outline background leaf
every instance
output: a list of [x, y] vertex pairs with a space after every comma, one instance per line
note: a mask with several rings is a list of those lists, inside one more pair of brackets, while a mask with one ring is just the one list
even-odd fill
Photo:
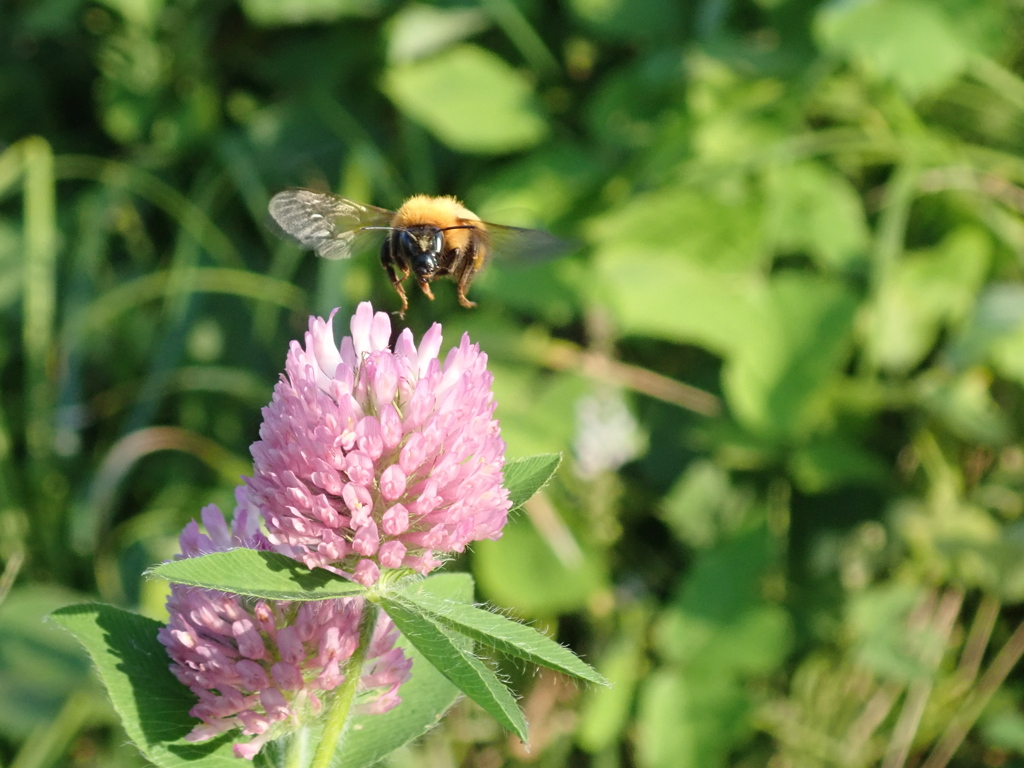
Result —
[[72, 639], [52, 625], [44, 623], [43, 618], [52, 611], [82, 596], [63, 589], [47, 588], [40, 585], [15, 591], [0, 606], [0, 699], [8, 704], [0, 709], [0, 731], [9, 737], [26, 738], [38, 722], [52, 721], [57, 717], [63, 701], [90, 676], [88, 660]]
[[[468, 153], [499, 154], [528, 148], [540, 142], [548, 130], [546, 120], [534, 104], [531, 85], [496, 55], [476, 46], [465, 44], [450, 49], [432, 58], [393, 67], [385, 73], [383, 89], [401, 111], [424, 126], [451, 148]], [[452, 82], [460, 83], [460, 89], [450, 88]]]
[[350, 16], [371, 16], [380, 12], [385, 6], [384, 0], [282, 0], [278, 2], [271, 0], [239, 0], [243, 11], [253, 23], [266, 26], [289, 25], [300, 25], [310, 23], [326, 23]]
[[552, 613], [578, 611], [595, 594], [605, 586], [607, 577], [600, 554], [589, 548], [582, 548], [573, 558], [560, 558], [527, 517], [520, 514], [507, 524], [499, 541], [481, 541], [474, 546], [474, 573], [482, 593], [487, 599], [513, 608], [524, 616], [541, 617]]
[[771, 283], [761, 324], [742, 336], [735, 354], [728, 362], [723, 378], [737, 417], [753, 430], [775, 436], [806, 430], [819, 418], [824, 418], [819, 411], [829, 381], [839, 374], [849, 352], [856, 300], [850, 291], [837, 282], [804, 276], [782, 275]]
[[944, 87], [967, 67], [968, 51], [939, 5], [915, 0], [892, 0], [888, 2], [871, 0], [867, 2], [844, 2], [836, 4], [820, 16], [819, 29], [822, 40], [834, 51], [847, 55], [873, 75], [894, 80], [912, 96], [931, 94]]

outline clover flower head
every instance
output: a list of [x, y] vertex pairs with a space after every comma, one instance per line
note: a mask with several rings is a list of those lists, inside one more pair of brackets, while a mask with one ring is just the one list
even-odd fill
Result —
[[[266, 742], [297, 728], [323, 709], [323, 695], [343, 684], [345, 663], [360, 642], [360, 623], [364, 602], [362, 597], [297, 603], [246, 600], [242, 596], [173, 583], [167, 605], [170, 620], [157, 634], [172, 660], [170, 671], [200, 699], [189, 713], [202, 721], [185, 738], [190, 741], [204, 741], [236, 728], [249, 739], [234, 743], [234, 755], [252, 760]], [[399, 632], [383, 613], [376, 623], [357, 691], [357, 710], [366, 714], [386, 712], [399, 703], [398, 688], [409, 676], [412, 662], [395, 644]], [[230, 529], [218, 509], [212, 504], [201, 511], [207, 535], [192, 520], [179, 538], [184, 558], [237, 547], [265, 549], [270, 546], [257, 528], [259, 519], [247, 502], [244, 487], [236, 495], [240, 503]]]
[[441, 327], [434, 323], [417, 346], [407, 328], [390, 347], [391, 325], [387, 313], [374, 313], [369, 303], [361, 303], [351, 321], [351, 334], [336, 345], [330, 319], [311, 318], [304, 346], [294, 341], [287, 356], [286, 369], [265, 412], [259, 441], [253, 444], [254, 476], [246, 481], [252, 503], [261, 510], [272, 546], [312, 567], [330, 567], [367, 586], [377, 582], [382, 569], [411, 568], [423, 574], [438, 566], [447, 553], [460, 552], [472, 541], [500, 537], [511, 503], [501, 480], [505, 446], [496, 420], [486, 355], [466, 337], [440, 361]]

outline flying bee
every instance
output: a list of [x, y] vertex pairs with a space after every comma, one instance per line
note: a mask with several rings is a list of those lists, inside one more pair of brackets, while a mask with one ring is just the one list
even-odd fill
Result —
[[448, 277], [456, 282], [460, 305], [469, 308], [476, 306], [465, 295], [473, 279], [492, 255], [534, 259], [555, 255], [569, 246], [561, 239], [542, 231], [485, 223], [453, 197], [412, 196], [396, 212], [355, 202], [338, 196], [301, 189], [291, 189], [276, 194], [269, 202], [269, 213], [279, 234], [327, 259], [348, 258], [365, 240], [386, 232], [380, 251], [380, 260], [402, 302], [400, 314], [403, 318], [409, 304], [402, 282], [412, 274], [423, 293], [430, 299], [434, 298], [430, 285], [435, 278]]

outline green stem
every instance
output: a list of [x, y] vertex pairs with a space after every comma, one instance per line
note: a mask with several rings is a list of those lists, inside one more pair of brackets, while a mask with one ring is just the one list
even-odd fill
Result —
[[344, 683], [336, 690], [333, 700], [329, 705], [326, 714], [324, 729], [310, 768], [328, 768], [342, 737], [359, 682], [377, 618], [377, 607], [368, 601], [364, 603], [360, 627], [360, 643], [344, 667]]
[[308, 726], [301, 729], [290, 737], [285, 760], [285, 768], [301, 768], [306, 765], [309, 746], [309, 729]]

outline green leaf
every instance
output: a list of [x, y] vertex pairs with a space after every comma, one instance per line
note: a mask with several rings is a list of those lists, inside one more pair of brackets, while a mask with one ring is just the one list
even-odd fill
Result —
[[753, 502], [752, 494], [733, 485], [729, 472], [721, 466], [707, 459], [696, 459], [691, 461], [662, 500], [660, 517], [673, 532], [679, 541], [691, 547], [703, 548], [712, 544], [735, 527], [736, 521], [744, 519]]
[[[232, 733], [199, 745], [182, 740], [198, 721], [187, 714], [197, 699], [171, 674], [165, 648], [155, 639], [160, 623], [108, 605], [72, 605], [51, 614], [56, 622], [71, 632], [88, 651], [128, 734], [145, 757], [162, 768], [223, 768], [253, 764], [234, 758], [231, 749]], [[401, 687], [402, 704], [384, 715], [357, 716], [347, 735], [344, 750], [334, 768], [366, 768], [433, 727], [458, 698], [459, 690], [404, 641], [399, 641], [413, 660], [413, 677]], [[440, 574], [419, 582], [418, 589], [441, 598], [465, 602], [472, 600], [473, 584], [469, 574]]]
[[481, 644], [498, 650], [506, 654], [597, 684], [607, 685], [607, 680], [571, 652], [533, 628], [481, 608], [440, 599], [425, 593], [408, 593], [407, 598], [423, 614], [447, 628], [469, 637]]
[[390, 63], [397, 64], [416, 60], [435, 53], [447, 46], [484, 30], [492, 23], [486, 14], [481, 8], [440, 8], [423, 4], [411, 4], [401, 8], [391, 17], [387, 25], [387, 58]]
[[187, 743], [184, 738], [198, 721], [188, 715], [188, 710], [197, 703], [195, 696], [170, 673], [167, 653], [155, 636], [160, 627], [159, 622], [107, 605], [94, 604], [65, 607], [50, 615], [55, 621], [73, 634], [90, 654], [126, 732], [145, 757], [163, 768], [224, 768], [244, 765], [246, 761], [234, 758], [230, 734], [202, 744]]
[[862, 264], [867, 254], [869, 232], [863, 208], [856, 189], [843, 175], [821, 163], [805, 162], [784, 166], [767, 175], [765, 193], [767, 222], [770, 236], [775, 242], [776, 249], [783, 252], [805, 252], [824, 268], [847, 270]]
[[[543, 259], [535, 263], [517, 262], [513, 259], [498, 258], [493, 261], [473, 285], [474, 295], [488, 302], [493, 301], [509, 310], [513, 309], [545, 321], [550, 326], [557, 327], [571, 324], [580, 314], [590, 277], [589, 267], [577, 259], [569, 258]], [[503, 438], [510, 425], [502, 419]]]
[[978, 293], [986, 278], [992, 258], [992, 244], [988, 235], [977, 227], [961, 226], [951, 232], [936, 248], [906, 253], [888, 272], [866, 323], [868, 352], [879, 365], [891, 373], [904, 374], [916, 367], [932, 350], [944, 327], [957, 326], [973, 309]]
[[764, 578], [777, 561], [776, 540], [766, 527], [744, 531], [701, 555], [679, 584], [679, 593], [655, 621], [653, 646], [665, 663], [641, 683], [637, 706], [639, 764], [653, 768], [704, 768], [728, 765], [727, 756], [751, 729], [750, 713], [757, 698], [746, 678], [777, 673], [792, 648], [792, 627], [786, 611], [762, 598]]
[[[982, 588], [987, 590], [998, 596], [1001, 601], [1007, 604], [1019, 604], [1024, 601], [1024, 524], [1018, 521], [1001, 528], [995, 538], [986, 544], [975, 540], [966, 542], [961, 548], [954, 543], [944, 543], [945, 554], [955, 556], [962, 550], [964, 559], [975, 558], [983, 560], [986, 567], [984, 577], [972, 579], [975, 583], [980, 583]], [[976, 568], [976, 572], [982, 569]]]
[[520, 507], [548, 482], [557, 469], [561, 461], [561, 454], [543, 454], [534, 456], [520, 458], [507, 462], [504, 468], [504, 482], [509, 491], [513, 509]]
[[240, 548], [165, 563], [151, 569], [150, 573], [173, 582], [273, 600], [320, 600], [355, 596], [366, 592], [364, 587], [323, 569], [309, 570], [293, 559], [276, 553]]
[[576, 17], [599, 36], [611, 39], [646, 42], [662, 39], [675, 39], [681, 33], [685, 6], [674, 0], [570, 0], [568, 6]]
[[736, 617], [726, 622], [719, 622], [696, 613], [673, 609], [665, 611], [656, 629], [657, 642], [664, 649], [678, 654], [684, 668], [700, 670], [701, 674], [731, 678], [752, 675], [769, 675], [779, 669], [793, 645], [791, 623], [787, 612], [778, 606], [764, 603], [751, 605]]
[[597, 665], [610, 682], [609, 687], [593, 687], [585, 691], [579, 711], [579, 723], [576, 733], [577, 744], [584, 750], [592, 754], [600, 753], [610, 748], [621, 738], [628, 727], [634, 706], [637, 687], [648, 668], [648, 650], [647, 633], [649, 625], [648, 608], [634, 606], [623, 613], [619, 630], [609, 646], [604, 649]]
[[632, 197], [628, 203], [592, 219], [586, 226], [586, 238], [596, 248], [598, 262], [607, 261], [605, 267], [616, 271], [627, 265], [654, 276], [647, 287], [651, 293], [662, 287], [673, 290], [686, 287], [671, 280], [661, 279], [637, 256], [674, 257], [681, 261], [729, 274], [733, 280], [740, 274], [758, 273], [767, 260], [760, 233], [762, 210], [753, 195], [743, 187], [731, 195], [716, 195], [691, 185], [677, 185]]
[[507, 445], [506, 455], [525, 456], [557, 452], [570, 445], [574, 437], [575, 420], [567, 417], [574, 409], [580, 398], [593, 391], [593, 384], [582, 376], [566, 374], [553, 377], [542, 375], [532, 367], [517, 363], [488, 362], [488, 367], [494, 375], [494, 392], [497, 403], [496, 416], [500, 420], [503, 438]]
[[544, 228], [568, 214], [575, 204], [606, 179], [606, 169], [579, 144], [561, 140], [546, 143], [529, 155], [506, 167], [497, 170], [475, 184], [466, 197], [472, 201], [472, 208], [483, 220], [524, 227]]
[[1017, 711], [1015, 706], [1010, 702], [1001, 702], [997, 700], [994, 706], [988, 707], [980, 722], [980, 730], [987, 746], [1020, 754], [1024, 752], [1024, 715]]
[[499, 154], [525, 149], [538, 144], [548, 132], [547, 122], [534, 104], [532, 86], [523, 76], [495, 54], [476, 46], [465, 44], [448, 49], [434, 57], [390, 68], [384, 76], [383, 90], [401, 111], [436, 135], [439, 140], [456, 150], [470, 153]]
[[1014, 282], [992, 282], [979, 293], [970, 320], [955, 334], [946, 351], [950, 363], [958, 369], [965, 369], [976, 365], [991, 353], [995, 367], [1004, 375], [1024, 382], [1024, 355], [1019, 354], [1024, 347], [1024, 286]]
[[830, 387], [840, 376], [849, 353], [857, 300], [852, 291], [838, 281], [805, 274], [791, 273], [777, 276], [771, 281], [769, 299], [760, 327], [754, 328], [737, 341], [738, 348], [727, 362], [723, 375], [723, 386], [736, 419], [757, 434], [773, 440], [801, 436], [831, 417], [828, 410]]
[[[679, 104], [692, 92], [694, 73], [690, 59], [681, 55], [676, 47], [654, 48], [648, 55], [631, 58], [629, 62], [608, 70], [602, 77], [585, 105], [583, 116], [591, 135], [598, 137], [602, 145], [616, 147], [626, 151], [634, 150], [664, 128], [667, 104]], [[669, 143], [685, 143], [691, 152], [693, 139], [688, 131], [671, 130]], [[673, 223], [670, 219], [663, 226]]]
[[771, 308], [763, 267], [769, 254], [760, 237], [761, 210], [745, 192], [736, 193], [737, 200], [721, 200], [685, 184], [633, 197], [627, 204], [591, 220], [586, 227], [586, 238], [593, 246], [602, 291], [607, 297], [623, 334], [640, 334], [682, 343], [699, 345], [720, 356], [726, 356], [746, 337], [761, 332]]
[[765, 602], [761, 594], [765, 574], [776, 560], [775, 543], [765, 527], [744, 532], [701, 554], [685, 580], [681, 580], [679, 592], [670, 607], [663, 612], [655, 628], [653, 646], [663, 658], [688, 668], [701, 666], [698, 660], [724, 674], [754, 666], [760, 669], [763, 664], [753, 661], [768, 654], [780, 662], [788, 645], [788, 629], [782, 609]]
[[[1024, 324], [1014, 331], [992, 341], [990, 345], [990, 355], [992, 367], [1000, 375], [1019, 383], [1024, 383]], [[968, 351], [975, 353], [982, 350], [974, 349]]]
[[502, 725], [526, 742], [527, 728], [524, 718], [508, 688], [477, 658], [454, 639], [433, 619], [419, 610], [416, 604], [405, 599], [385, 596], [381, 599], [381, 606], [412, 645], [435, 667], [466, 694], [494, 717]]
[[630, 249], [625, 246], [614, 250], [610, 247], [600, 249], [598, 268], [622, 332], [701, 346], [718, 355], [726, 355], [745, 337], [763, 327], [768, 303], [767, 288], [761, 275], [730, 273], [717, 268], [689, 262], [664, 251]]
[[[912, 557], [930, 572], [947, 581], [997, 596], [1000, 600], [1018, 602], [1024, 595], [1024, 580], [1016, 566], [1024, 548], [1018, 548], [1016, 540], [1020, 535], [1000, 520], [990, 509], [949, 494], [926, 498], [904, 497], [894, 504], [891, 518], [895, 534], [908, 545]], [[1017, 561], [1011, 569], [1006, 568], [1008, 559], [1016, 557]], [[904, 584], [907, 588], [916, 589], [915, 582]], [[904, 652], [914, 647], [907, 645]]]
[[60, 588], [38, 584], [17, 585], [0, 604], [0, 729], [0, 733], [16, 742], [26, 739], [32, 731], [56, 720], [63, 704], [76, 689], [81, 689], [90, 678], [90, 664], [82, 650], [72, 638], [51, 623], [43, 621], [46, 615], [72, 601], [86, 599], [82, 594]]
[[950, 431], [966, 440], [993, 446], [1006, 444], [1012, 437], [1011, 423], [1008, 415], [993, 396], [991, 378], [984, 369], [974, 368], [954, 376], [939, 368], [932, 368], [922, 374], [915, 382], [915, 396], [921, 407], [944, 424]]
[[347, 17], [370, 17], [378, 15], [386, 4], [381, 0], [240, 0], [241, 7], [246, 17], [256, 25], [269, 26], [302, 25], [312, 23], [324, 23]]
[[915, 624], [910, 618], [923, 601], [923, 592], [912, 584], [890, 583], [877, 585], [851, 596], [847, 619], [848, 629], [856, 648], [857, 660], [867, 669], [885, 679], [907, 682], [916, 678], [932, 678], [936, 671], [921, 659], [927, 657], [923, 649], [939, 650], [934, 647], [941, 638], [924, 622]]
[[851, 485], [875, 485], [883, 483], [888, 476], [888, 467], [881, 458], [855, 442], [836, 435], [817, 439], [797, 448], [789, 458], [789, 467], [798, 487], [805, 493], [820, 493]]
[[915, 97], [935, 93], [948, 85], [967, 68], [970, 55], [956, 29], [937, 4], [923, 0], [848, 0], [825, 5], [816, 20], [818, 38], [826, 49], [857, 62], [869, 75], [894, 81], [910, 96]]
[[728, 756], [752, 729], [750, 696], [742, 685], [730, 678], [704, 674], [701, 670], [686, 671], [662, 667], [644, 679], [638, 696], [636, 722], [637, 764], [649, 768], [723, 768], [728, 765]]
[[579, 551], [568, 553], [554, 551], [549, 543], [540, 535], [528, 516], [519, 515], [510, 520], [504, 528], [502, 538], [496, 541], [486, 540], [474, 544], [473, 569], [485, 598], [527, 616], [537, 617], [572, 612], [583, 608], [597, 591], [605, 587], [608, 581], [607, 564], [603, 554], [584, 540], [579, 541]]
[[[413, 671], [410, 679], [401, 688], [402, 703], [397, 707], [384, 715], [369, 715], [356, 718], [353, 729], [346, 736], [341, 760], [333, 768], [362, 768], [375, 765], [396, 749], [418, 738], [438, 722], [459, 697], [459, 690], [414, 647], [403, 637], [399, 643], [413, 660]], [[467, 603], [473, 599], [474, 587], [472, 577], [465, 573], [431, 575], [416, 585], [419, 591], [437, 598]]]

